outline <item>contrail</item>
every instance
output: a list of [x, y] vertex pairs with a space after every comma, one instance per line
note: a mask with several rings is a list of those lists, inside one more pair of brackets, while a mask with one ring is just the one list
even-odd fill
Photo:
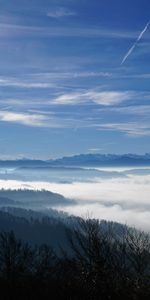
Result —
[[121, 63], [121, 66], [131, 54], [139, 41], [140, 41], [142, 37], [147, 30], [150, 24], [150, 20], [146, 25], [142, 31], [139, 35], [132, 47], [130, 48], [124, 57]]

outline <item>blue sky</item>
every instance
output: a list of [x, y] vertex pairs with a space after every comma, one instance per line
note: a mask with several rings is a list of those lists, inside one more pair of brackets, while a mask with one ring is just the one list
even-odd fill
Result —
[[58, 157], [80, 153], [141, 153], [149, 152], [150, 142], [150, 25], [150, 0], [100, 0], [91, 1], [87, 0], [19, 0], [7, 1], [0, 1], [0, 158], [7, 158], [25, 157], [44, 158]]

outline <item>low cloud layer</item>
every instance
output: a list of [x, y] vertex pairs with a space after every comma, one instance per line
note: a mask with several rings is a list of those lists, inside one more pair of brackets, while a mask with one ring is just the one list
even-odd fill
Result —
[[[93, 217], [120, 222], [145, 230], [150, 230], [150, 222], [149, 224], [150, 216], [150, 175], [147, 171], [147, 175], [129, 175], [124, 178], [101, 179], [99, 178], [92, 182], [83, 182], [63, 183], [37, 182], [36, 181], [24, 182], [11, 180], [5, 181], [0, 179], [0, 188], [13, 189], [25, 188], [32, 189], [45, 189], [50, 191], [59, 193], [68, 198], [75, 199], [76, 201], [76, 205], [65, 207], [65, 211], [76, 215], [85, 216], [88, 212]], [[59, 209], [64, 209], [62, 206], [56, 207]]]

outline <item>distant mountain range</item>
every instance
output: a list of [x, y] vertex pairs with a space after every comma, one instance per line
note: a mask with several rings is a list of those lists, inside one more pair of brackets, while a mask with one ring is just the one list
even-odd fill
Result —
[[148, 153], [147, 153], [143, 155], [132, 154], [127, 154], [120, 155], [114, 154], [83, 154], [72, 156], [64, 157], [59, 159], [51, 160], [35, 160], [30, 159], [12, 160], [0, 160], [0, 167], [7, 167], [12, 168], [16, 167], [23, 168], [42, 168], [63, 167], [72, 167], [93, 166], [126, 166], [124, 165], [130, 166], [128, 165], [135, 166], [141, 166], [150, 165], [150, 154]]
[[101, 166], [114, 165], [150, 165], [150, 154], [141, 155], [131, 154], [118, 155], [112, 154], [79, 154], [81, 155], [77, 155], [69, 157], [64, 157], [60, 159], [57, 159], [53, 161], [49, 161], [49, 163], [58, 166], [93, 166], [97, 165]]

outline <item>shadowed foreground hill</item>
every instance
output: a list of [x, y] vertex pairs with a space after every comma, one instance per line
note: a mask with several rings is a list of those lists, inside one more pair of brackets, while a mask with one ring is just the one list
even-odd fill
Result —
[[[44, 244], [52, 245], [55, 249], [58, 249], [60, 244], [66, 244], [66, 234], [65, 234], [67, 227], [65, 223], [60, 218], [56, 217], [48, 217], [43, 214], [39, 212], [30, 211], [18, 209], [10, 209], [11, 213], [3, 211], [0, 211], [0, 231], [7, 231], [5, 232], [14, 231], [17, 238], [21, 238], [24, 242], [28, 242], [32, 245], [39, 245]], [[22, 214], [22, 217], [18, 216], [20, 211], [20, 214]], [[14, 215], [17, 214], [17, 216]]]
[[[0, 235], [0, 291], [2, 300], [19, 299], [46, 299], [99, 300], [111, 299], [118, 300], [131, 299], [148, 300], [150, 297], [150, 242], [149, 235], [124, 226], [118, 226], [119, 230], [112, 224], [89, 219], [85, 220], [81, 219], [77, 219], [74, 223], [70, 223], [66, 226], [61, 221], [57, 221], [62, 226], [64, 240], [59, 240], [61, 247], [61, 252], [56, 254], [55, 250], [49, 245], [43, 244], [36, 247], [30, 244], [24, 242], [17, 238], [13, 232], [9, 232], [3, 231]], [[33, 225], [30, 229], [34, 236], [34, 227], [39, 231], [46, 225], [46, 234], [53, 237], [55, 239], [59, 239], [56, 230], [56, 219], [49, 219], [46, 224], [45, 222], [33, 219]], [[14, 222], [15, 217], [16, 226], [21, 227], [21, 223], [30, 226], [32, 222], [24, 219], [12, 216], [2, 211], [0, 219], [4, 222], [10, 218], [10, 224]], [[66, 242], [69, 247], [64, 247]]]
[[[67, 241], [66, 232], [73, 229], [74, 227], [78, 225], [80, 218], [78, 217], [70, 216], [63, 212], [51, 209], [48, 209], [44, 211], [34, 211], [29, 209], [24, 209], [17, 207], [1, 207], [0, 212], [0, 231], [7, 231], [5, 232], [13, 231], [17, 238], [21, 238], [24, 242], [28, 242], [32, 245], [40, 245], [44, 243], [52, 246], [55, 250], [59, 249], [60, 245], [63, 245], [64, 249], [68, 245]], [[114, 229], [116, 235], [121, 236], [125, 226], [118, 223], [102, 221], [100, 222], [101, 230], [104, 232], [108, 230], [108, 226], [113, 226], [113, 231]]]

